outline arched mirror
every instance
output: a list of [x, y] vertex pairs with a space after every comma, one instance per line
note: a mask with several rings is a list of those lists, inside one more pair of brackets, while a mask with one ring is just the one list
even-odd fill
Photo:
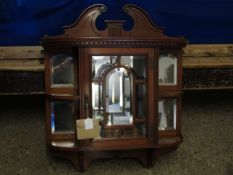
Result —
[[132, 89], [133, 83], [133, 79], [129, 72], [123, 67], [117, 67], [119, 68], [114, 68], [106, 75], [105, 84], [105, 103], [106, 101], [105, 107], [105, 111], [108, 116], [108, 125], [131, 125], [133, 121], [132, 112], [132, 95], [133, 87]]
[[147, 77], [146, 70], [146, 55], [117, 55], [107, 55], [105, 56], [93, 55], [91, 60], [92, 68], [91, 67], [92, 81], [91, 96], [92, 108], [91, 112], [93, 117], [99, 120], [102, 126], [101, 135], [102, 138], [111, 137], [126, 137], [133, 136], [137, 137], [146, 135], [145, 125], [146, 119], [146, 81]]

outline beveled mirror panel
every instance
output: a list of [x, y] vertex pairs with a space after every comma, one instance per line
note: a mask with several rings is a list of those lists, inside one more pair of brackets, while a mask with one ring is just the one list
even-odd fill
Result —
[[105, 100], [106, 104], [105, 108], [106, 112], [109, 116], [108, 123], [108, 125], [131, 125], [133, 121], [132, 114], [132, 106], [131, 108], [132, 100], [132, 77], [131, 77], [126, 69], [121, 67], [122, 68], [115, 68], [110, 71], [107, 75], [105, 80], [106, 82], [106, 90], [105, 95], [106, 93]]
[[167, 86], [172, 85], [177, 85], [177, 58], [174, 56], [170, 54], [162, 54], [164, 55], [160, 55], [159, 60], [159, 85], [163, 85]]
[[175, 98], [161, 98], [163, 99], [159, 99], [158, 104], [158, 129], [161, 130], [172, 130], [176, 129], [176, 124], [177, 106], [176, 108], [177, 104], [175, 103], [177, 103]]
[[142, 84], [136, 86], [136, 92], [138, 96], [137, 99], [137, 104], [136, 108], [137, 114], [137, 118], [145, 118], [146, 114], [146, 97], [145, 99], [146, 95], [146, 85], [143, 84], [141, 85]]
[[110, 68], [114, 65], [116, 64], [117, 56], [92, 56], [92, 75], [93, 79], [98, 78], [102, 78], [103, 74]]
[[[101, 130], [102, 135], [101, 136], [102, 138], [113, 137], [129, 137], [134, 136], [136, 137], [145, 136], [145, 122], [144, 124], [146, 113], [146, 55], [138, 55], [134, 56], [128, 55], [111, 55], [100, 56], [96, 55], [91, 57], [92, 67], [91, 71], [92, 73], [92, 85], [91, 89], [92, 97], [92, 117], [99, 119], [102, 125]], [[140, 123], [134, 123], [136, 118], [140, 119]], [[134, 98], [133, 93], [135, 96]]]
[[137, 77], [140, 78], [146, 78], [146, 60], [144, 55], [140, 55], [136, 56], [122, 56], [120, 57], [120, 61], [121, 65], [125, 65], [124, 66], [132, 68], [136, 74]]
[[100, 84], [92, 83], [92, 109], [94, 110], [103, 109], [103, 102], [102, 95], [103, 97], [102, 92], [102, 85]]
[[69, 131], [74, 131], [75, 127], [75, 111], [74, 102], [72, 101], [67, 101], [63, 100], [65, 101], [52, 101], [51, 106], [51, 123], [52, 133], [58, 132]]
[[145, 124], [138, 124], [133, 127], [123, 128], [112, 128], [102, 129], [100, 133], [101, 138], [127, 138], [132, 137], [130, 138], [134, 137], [136, 138], [137, 137], [145, 137], [146, 135], [146, 129]]
[[73, 87], [74, 85], [74, 62], [73, 57], [68, 55], [62, 54], [58, 55], [56, 55], [52, 56], [51, 61], [51, 86], [54, 87]]

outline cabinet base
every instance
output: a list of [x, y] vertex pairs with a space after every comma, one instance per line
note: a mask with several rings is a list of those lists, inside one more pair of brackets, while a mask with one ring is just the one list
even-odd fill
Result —
[[98, 151], [72, 151], [62, 150], [50, 148], [50, 152], [51, 152], [53, 156], [64, 158], [69, 160], [74, 166], [78, 171], [83, 172], [90, 166], [91, 162], [98, 159], [119, 158], [132, 158], [137, 160], [141, 163], [144, 168], [148, 168], [153, 166], [153, 162], [154, 162], [156, 158], [160, 157], [162, 154], [167, 153], [173, 151], [177, 149], [178, 145], [173, 146], [157, 148], [149, 148], [145, 149], [145, 148], [141, 149], [129, 150], [118, 150], [110, 151], [112, 150]]

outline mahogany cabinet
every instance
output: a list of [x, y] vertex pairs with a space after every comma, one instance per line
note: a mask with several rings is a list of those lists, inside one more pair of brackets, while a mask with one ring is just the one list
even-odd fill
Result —
[[[182, 50], [187, 41], [181, 37], [170, 37], [165, 35], [162, 29], [154, 25], [145, 12], [140, 8], [134, 5], [124, 5], [124, 11], [135, 21], [131, 30], [124, 30], [124, 20], [106, 20], [106, 30], [97, 30], [96, 21], [99, 16], [107, 10], [106, 6], [98, 4], [92, 6], [85, 10], [74, 24], [64, 28], [64, 34], [57, 36], [44, 36], [42, 42], [45, 52], [46, 100], [46, 142], [51, 153], [57, 156], [69, 159], [80, 171], [84, 171], [93, 160], [101, 158], [124, 157], [137, 158], [146, 167], [152, 166], [154, 159], [162, 154], [176, 149], [182, 140], [181, 129], [182, 64]], [[88, 118], [97, 121], [99, 135], [93, 138], [81, 139], [77, 137], [79, 133], [77, 121]]]

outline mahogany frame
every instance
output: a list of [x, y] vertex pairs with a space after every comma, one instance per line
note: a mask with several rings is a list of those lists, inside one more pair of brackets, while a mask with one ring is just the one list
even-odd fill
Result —
[[[96, 4], [88, 8], [84, 11], [73, 25], [64, 27], [64, 34], [57, 36], [44, 36], [42, 39], [42, 44], [45, 50], [46, 114], [46, 143], [51, 153], [56, 156], [66, 158], [72, 162], [79, 171], [84, 171], [93, 160], [101, 158], [122, 157], [132, 157], [141, 161], [144, 167], [149, 167], [153, 165], [154, 159], [167, 152], [176, 149], [182, 140], [181, 129], [181, 115], [182, 107], [181, 103], [182, 89], [182, 50], [186, 44], [186, 40], [182, 37], [172, 37], [166, 36], [161, 28], [153, 24], [145, 11], [134, 5], [130, 4], [124, 5], [124, 12], [131, 16], [134, 22], [133, 28], [127, 32], [123, 27], [124, 20], [106, 20], [107, 28], [101, 31], [96, 28], [96, 18], [107, 10], [107, 6], [100, 4]], [[96, 54], [100, 55], [112, 53], [122, 55], [136, 54], [147, 55], [147, 96], [146, 121], [142, 121], [147, 123], [146, 133], [146, 137], [130, 138], [115, 138], [78, 140], [76, 138], [76, 131], [73, 133], [51, 134], [51, 100], [78, 100], [78, 105], [76, 111], [78, 111], [77, 118], [85, 118], [86, 113], [85, 108], [85, 100], [91, 94], [90, 89], [91, 84], [90, 79], [91, 75], [90, 70], [90, 55]], [[51, 78], [50, 61], [52, 55], [66, 52], [72, 54], [75, 61], [75, 88], [51, 88], [50, 82]], [[167, 98], [177, 98], [177, 123], [176, 130], [168, 131], [158, 131], [157, 104], [158, 98]], [[158, 60], [160, 53], [173, 53], [177, 58], [177, 68], [178, 72], [177, 77], [177, 86], [158, 86]], [[88, 105], [91, 105], [91, 100], [88, 100]]]

